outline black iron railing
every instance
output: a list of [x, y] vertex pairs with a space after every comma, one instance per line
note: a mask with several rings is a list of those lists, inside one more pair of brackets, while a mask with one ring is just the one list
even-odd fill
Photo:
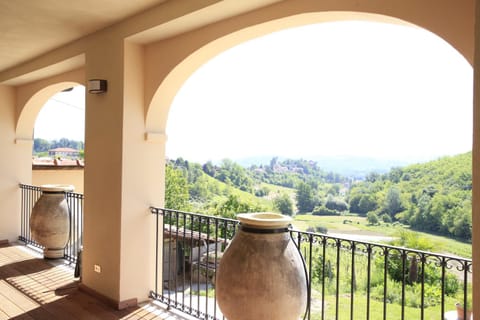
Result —
[[[158, 208], [151, 208], [151, 212], [156, 215], [157, 222], [156, 243], [156, 263], [162, 262], [162, 274], [155, 273], [155, 287], [151, 293], [151, 297], [160, 301], [185, 313], [201, 319], [224, 319], [217, 306], [214, 288], [216, 268], [227, 245], [234, 235], [238, 221], [230, 219]], [[160, 270], [158, 264], [155, 270]]]
[[[70, 221], [69, 240], [64, 250], [64, 258], [72, 263], [76, 263], [78, 252], [82, 245], [83, 219], [83, 205], [84, 195], [82, 194], [71, 192], [67, 192], [65, 195], [69, 207]], [[36, 202], [40, 197], [42, 193], [40, 187], [30, 185], [20, 184], [21, 194], [21, 227], [19, 239], [29, 245], [42, 249], [43, 247], [32, 239], [30, 228], [30, 216], [33, 208]]]
[[[321, 234], [291, 230], [291, 237], [305, 261], [309, 280], [307, 310], [304, 319], [443, 319], [445, 312], [455, 310], [455, 302], [462, 304], [471, 300], [472, 261], [468, 259], [406, 248], [340, 238]], [[224, 319], [216, 304], [215, 287], [215, 272], [223, 251], [235, 233], [239, 221], [211, 216], [158, 208], [150, 208], [157, 219], [157, 263], [162, 263], [162, 274], [156, 273], [155, 287], [150, 296], [170, 306], [200, 319]], [[161, 270], [157, 264], [156, 270]]]

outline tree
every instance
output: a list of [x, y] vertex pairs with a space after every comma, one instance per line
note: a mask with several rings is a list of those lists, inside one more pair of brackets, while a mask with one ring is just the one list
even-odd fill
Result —
[[423, 193], [418, 200], [417, 209], [414, 216], [410, 220], [410, 225], [414, 225], [416, 229], [423, 230], [430, 230], [429, 218], [431, 209], [431, 198], [427, 193]]
[[205, 173], [210, 176], [213, 177], [215, 176], [215, 168], [212, 163], [213, 162], [209, 161], [205, 163], [202, 168]]
[[50, 142], [44, 139], [36, 138], [34, 141], [33, 149], [35, 153], [44, 152], [52, 148], [50, 148]]
[[219, 169], [215, 174], [215, 178], [216, 178], [225, 183], [236, 187], [243, 191], [253, 193], [253, 183], [252, 179], [248, 175], [246, 169], [229, 159], [224, 159]]
[[305, 213], [310, 212], [314, 209], [315, 205], [314, 194], [312, 187], [309, 184], [302, 182], [297, 186], [296, 193], [297, 207], [300, 213]]
[[230, 195], [227, 200], [216, 207], [216, 214], [226, 218], [235, 218], [238, 213], [259, 212], [264, 211], [262, 207], [252, 204], [248, 202], [241, 201], [239, 197], [235, 195]]
[[395, 218], [395, 214], [400, 212], [404, 209], [402, 203], [400, 195], [400, 190], [396, 187], [391, 187], [388, 191], [385, 200], [384, 209], [387, 214], [389, 214], [392, 219]]
[[289, 195], [285, 193], [282, 193], [282, 194], [274, 199], [274, 204], [275, 208], [279, 210], [282, 214], [291, 216], [294, 214], [293, 203]]
[[166, 168], [165, 204], [166, 208], [170, 209], [179, 210], [189, 210], [189, 200], [188, 183], [187, 179], [185, 175], [181, 169], [175, 169], [169, 165], [167, 165]]
[[357, 213], [366, 214], [377, 209], [377, 203], [375, 198], [374, 195], [368, 194], [364, 194], [361, 198], [359, 202], [359, 212]]
[[377, 214], [374, 212], [372, 211], [367, 214], [367, 222], [372, 225], [375, 225], [379, 223], [379, 219]]
[[329, 195], [325, 204], [325, 207], [331, 210], [340, 211], [338, 212], [346, 211], [348, 210], [348, 206], [346, 202], [341, 199], [335, 198], [333, 196]]

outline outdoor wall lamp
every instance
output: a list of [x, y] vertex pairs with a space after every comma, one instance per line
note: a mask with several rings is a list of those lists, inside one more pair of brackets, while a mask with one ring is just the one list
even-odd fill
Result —
[[99, 79], [91, 79], [89, 80], [88, 81], [88, 92], [91, 94], [101, 94], [106, 92], [107, 90], [107, 80]]

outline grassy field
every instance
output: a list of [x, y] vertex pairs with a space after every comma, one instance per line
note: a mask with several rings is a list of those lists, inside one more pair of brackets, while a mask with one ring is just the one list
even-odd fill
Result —
[[[327, 228], [329, 233], [351, 234], [392, 237], [396, 237], [401, 230], [408, 229], [408, 227], [399, 224], [395, 225], [382, 223], [378, 225], [369, 225], [365, 217], [355, 216], [324, 216], [302, 215], [296, 215], [293, 225], [296, 229], [304, 231], [311, 227], [315, 228], [319, 226]], [[451, 254], [467, 258], [472, 258], [472, 247], [470, 243], [466, 243], [445, 237], [415, 231], [420, 236], [427, 239], [432, 245], [434, 252], [441, 253]]]
[[[367, 297], [359, 294], [354, 296], [354, 314], [353, 319], [366, 319], [367, 309]], [[338, 319], [350, 319], [351, 307], [351, 302], [350, 295], [344, 295], [339, 297], [338, 315]], [[384, 305], [382, 301], [370, 299], [369, 319], [375, 320], [383, 319]], [[325, 319], [336, 319], [336, 298], [333, 294], [325, 297]], [[321, 296], [318, 296], [318, 293], [314, 293], [312, 301], [311, 320], [318, 320], [322, 319], [322, 311]], [[390, 320], [401, 319], [402, 310], [400, 304], [392, 304], [386, 303], [386, 318]], [[441, 306], [439, 305], [434, 307], [424, 308], [424, 320], [433, 320], [442, 319], [441, 310]], [[421, 319], [420, 308], [405, 307], [403, 311], [404, 313], [404, 319]], [[445, 303], [445, 311], [455, 310], [455, 299], [447, 296]]]

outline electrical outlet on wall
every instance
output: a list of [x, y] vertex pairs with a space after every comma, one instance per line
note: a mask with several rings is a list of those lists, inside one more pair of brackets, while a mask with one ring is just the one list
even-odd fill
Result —
[[98, 273], [101, 273], [101, 269], [100, 265], [95, 264], [94, 267], [94, 271]]

